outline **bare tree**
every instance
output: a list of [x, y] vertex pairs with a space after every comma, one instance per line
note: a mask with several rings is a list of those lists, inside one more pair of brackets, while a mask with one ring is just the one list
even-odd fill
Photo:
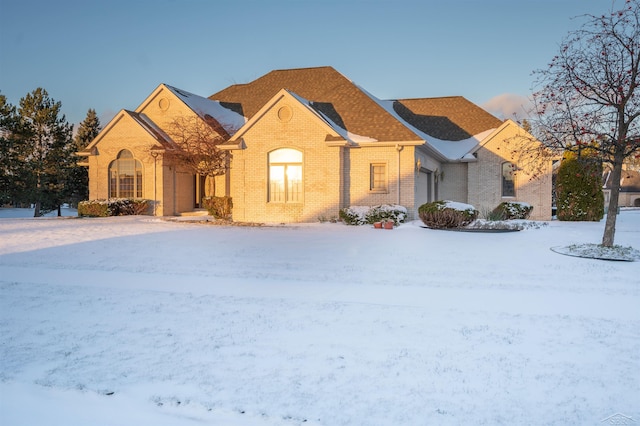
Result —
[[534, 95], [537, 117], [535, 124], [538, 138], [551, 148], [559, 152], [566, 150], [578, 152], [587, 145], [597, 150], [599, 160], [610, 165], [612, 172], [612, 184], [610, 202], [602, 242], [602, 246], [613, 247], [619, 199], [620, 178], [624, 161], [640, 152], [640, 139], [638, 119], [640, 112], [640, 96], [638, 92], [640, 56], [640, 10], [638, 0], [626, 0], [623, 6], [617, 6], [614, 0], [610, 12], [603, 16], [586, 15], [582, 17], [585, 21], [579, 29], [569, 33], [566, 39], [561, 43], [559, 52], [546, 69], [536, 71], [539, 90]]
[[169, 132], [176, 145], [176, 149], [167, 151], [167, 155], [176, 163], [186, 168], [197, 175], [209, 177], [210, 186], [209, 193], [215, 195], [215, 177], [225, 174], [229, 166], [230, 152], [219, 148], [219, 145], [229, 139], [229, 133], [234, 129], [226, 129], [214, 119], [208, 117], [204, 120], [196, 116], [189, 117], [179, 117], [173, 120], [170, 126]]

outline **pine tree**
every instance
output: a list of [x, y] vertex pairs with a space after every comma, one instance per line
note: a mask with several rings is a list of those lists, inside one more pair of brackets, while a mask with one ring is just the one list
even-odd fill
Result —
[[[94, 109], [89, 109], [85, 119], [79, 126], [74, 141], [74, 150], [77, 152], [82, 150], [97, 136], [101, 129], [100, 122]], [[69, 201], [76, 206], [79, 201], [88, 199], [88, 173], [86, 168], [82, 166], [74, 165], [69, 173], [71, 174], [68, 188], [69, 192]]]
[[53, 101], [44, 89], [38, 88], [20, 100], [20, 106], [18, 110], [22, 127], [21, 131], [25, 148], [22, 160], [28, 171], [25, 176], [27, 194], [35, 205], [34, 217], [41, 216], [44, 212], [59, 208], [67, 196], [67, 189], [70, 178], [70, 171], [75, 162], [74, 155], [75, 151], [72, 136], [73, 127], [66, 122], [65, 116], [61, 114], [61, 103]]
[[14, 199], [14, 179], [13, 179], [15, 159], [15, 155], [12, 142], [13, 138], [13, 131], [17, 122], [17, 118], [15, 112], [15, 107], [7, 103], [5, 95], [0, 95], [0, 205], [12, 202]]
[[4, 95], [0, 95], [0, 203], [5, 204], [10, 204], [14, 206], [20, 206], [24, 204], [29, 204], [31, 201], [27, 193], [28, 181], [28, 169], [23, 160], [25, 157], [25, 147], [23, 135], [24, 129], [14, 106], [8, 103]]

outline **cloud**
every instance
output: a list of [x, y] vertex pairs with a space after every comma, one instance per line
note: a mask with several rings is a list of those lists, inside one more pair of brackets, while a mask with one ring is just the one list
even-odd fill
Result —
[[482, 106], [487, 111], [501, 119], [521, 119], [530, 117], [533, 105], [530, 99], [524, 96], [510, 93], [505, 93], [492, 98], [480, 106]]

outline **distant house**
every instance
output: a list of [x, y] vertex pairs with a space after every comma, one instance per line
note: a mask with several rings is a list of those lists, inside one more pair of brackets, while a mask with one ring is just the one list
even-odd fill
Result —
[[[640, 207], [640, 172], [629, 169], [623, 169], [620, 182], [619, 203], [619, 207]], [[605, 208], [608, 206], [611, 194], [611, 171], [607, 170], [604, 174], [604, 179], [603, 190], [605, 202]]]
[[[227, 195], [233, 198], [233, 220], [252, 222], [311, 222], [336, 216], [340, 208], [359, 205], [398, 204], [408, 208], [410, 218], [417, 218], [417, 208], [425, 202], [445, 199], [473, 204], [480, 211], [492, 209], [505, 200], [528, 202], [533, 206], [533, 219], [551, 219], [551, 162], [535, 166], [521, 159], [520, 151], [534, 139], [512, 120], [502, 121], [462, 97], [380, 100], [355, 84], [330, 66], [273, 71], [247, 84], [237, 84], [204, 98], [161, 83], [135, 111], [120, 111], [82, 153], [89, 170], [91, 200], [115, 197], [138, 197], [154, 200], [156, 215], [173, 215], [192, 210], [200, 205], [203, 196]], [[219, 148], [230, 150], [232, 157], [227, 174], [216, 178], [216, 194], [208, 194], [202, 179], [173, 164], [166, 152], [175, 148], [170, 123], [178, 117], [194, 117], [220, 130], [226, 140]]]

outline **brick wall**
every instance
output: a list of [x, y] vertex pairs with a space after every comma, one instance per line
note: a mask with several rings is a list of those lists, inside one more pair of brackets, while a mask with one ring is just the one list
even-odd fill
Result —
[[[414, 202], [414, 182], [415, 160], [413, 147], [405, 147], [398, 153], [395, 146], [352, 148], [328, 146], [325, 139], [329, 130], [311, 113], [285, 97], [274, 105], [242, 136], [247, 149], [234, 151], [230, 175], [230, 191], [233, 198], [233, 218], [237, 221], [260, 222], [314, 222], [322, 218], [338, 217], [340, 207], [356, 205], [399, 204], [406, 206], [411, 213]], [[278, 148], [291, 148], [301, 151], [303, 155], [303, 203], [277, 203], [268, 201], [268, 154]], [[384, 163], [387, 170], [387, 191], [377, 193], [370, 191], [370, 163]], [[291, 108], [292, 113], [289, 119], [281, 120], [277, 113], [283, 105]]]
[[135, 159], [141, 162], [143, 182], [143, 198], [154, 200], [154, 160], [149, 154], [149, 149], [156, 141], [133, 120], [124, 114], [116, 117], [118, 121], [114, 127], [102, 138], [97, 147], [98, 155], [88, 157], [89, 167], [89, 196], [90, 200], [109, 198], [109, 179], [108, 172], [109, 166], [117, 157], [119, 152], [124, 149], [130, 150]]
[[446, 163], [441, 165], [441, 173], [438, 177], [439, 193], [439, 199], [468, 203], [468, 189], [467, 185], [468, 179], [468, 169], [466, 163]]
[[[273, 223], [288, 222], [313, 222], [323, 218], [337, 217], [341, 201], [341, 174], [340, 170], [341, 148], [327, 146], [325, 141], [328, 131], [316, 117], [296, 103], [285, 98], [271, 107], [243, 136], [246, 149], [233, 151], [230, 176], [231, 195], [233, 199], [233, 219], [239, 221]], [[268, 158], [269, 153], [280, 148], [293, 148], [303, 153], [303, 194], [301, 203], [277, 203], [268, 201], [268, 175], [269, 171]], [[291, 109], [291, 115], [285, 121], [278, 118], [278, 111], [283, 105]]]
[[[155, 215], [170, 215], [192, 210], [195, 206], [193, 174], [183, 170], [178, 170], [161, 155], [155, 160], [149, 152], [152, 147], [158, 145], [158, 141], [138, 123], [124, 113], [116, 115], [116, 121], [102, 137], [97, 146], [98, 155], [88, 157], [89, 167], [89, 199], [106, 199], [109, 195], [108, 167], [122, 149], [128, 149], [138, 161], [142, 162], [143, 180], [143, 198], [156, 201]], [[139, 111], [144, 114], [159, 127], [169, 130], [171, 122], [178, 116], [193, 114], [186, 106], [169, 91], [162, 89], [145, 100]], [[223, 178], [222, 192], [226, 191]]]
[[[399, 152], [395, 146], [367, 146], [359, 149], [350, 149], [349, 155], [350, 165], [345, 171], [346, 179], [349, 183], [348, 196], [345, 197], [345, 206], [371, 206], [383, 204], [398, 204], [407, 208], [411, 219], [413, 218], [416, 170], [415, 165], [415, 148], [411, 146], [403, 146]], [[370, 167], [373, 163], [386, 165], [387, 177], [387, 191], [375, 192], [370, 191]]]
[[[520, 201], [530, 203], [533, 207], [531, 219], [540, 220], [551, 220], [551, 161], [525, 155], [531, 142], [519, 136], [524, 132], [513, 123], [486, 143], [478, 152], [478, 162], [469, 163], [468, 181], [469, 191], [468, 203], [472, 204], [481, 212], [491, 210], [504, 201]], [[503, 162], [511, 162], [517, 165], [519, 169], [515, 175], [515, 197], [502, 197], [502, 166]], [[538, 176], [538, 170], [542, 170], [542, 174]]]

